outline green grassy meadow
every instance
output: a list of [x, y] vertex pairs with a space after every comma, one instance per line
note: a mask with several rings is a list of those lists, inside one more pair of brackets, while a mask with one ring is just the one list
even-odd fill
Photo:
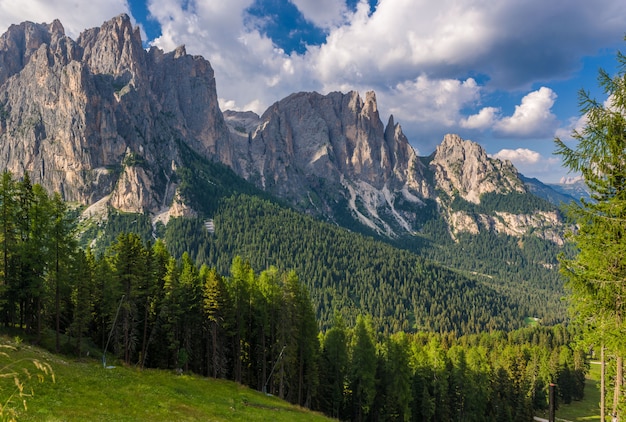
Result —
[[[155, 370], [142, 370], [119, 366], [106, 370], [99, 359], [90, 359], [79, 361], [52, 354], [42, 349], [15, 342], [7, 337], [0, 337], [0, 397], [3, 408], [2, 419], [61, 421], [250, 421], [317, 421], [330, 420], [321, 415], [289, 404], [283, 401], [228, 381], [210, 379], [193, 375], [177, 375], [171, 371]], [[24, 397], [20, 397], [14, 374], [23, 386]]]
[[[561, 404], [555, 413], [556, 421], [570, 421], [575, 422], [579, 421], [584, 422], [600, 422], [600, 410], [599, 406], [600, 400], [600, 390], [599, 386], [600, 376], [600, 364], [591, 364], [589, 373], [587, 375], [584, 393], [584, 399], [581, 401], [575, 401], [570, 404]], [[547, 413], [538, 416], [548, 419]]]

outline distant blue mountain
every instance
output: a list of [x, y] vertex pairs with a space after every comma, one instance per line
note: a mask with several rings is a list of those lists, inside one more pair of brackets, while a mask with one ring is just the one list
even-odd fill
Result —
[[581, 198], [590, 199], [590, 195], [583, 181], [581, 180], [566, 183], [546, 184], [535, 178], [530, 178], [520, 175], [520, 177], [532, 193], [555, 204], [556, 205], [567, 204], [573, 201], [580, 202]]

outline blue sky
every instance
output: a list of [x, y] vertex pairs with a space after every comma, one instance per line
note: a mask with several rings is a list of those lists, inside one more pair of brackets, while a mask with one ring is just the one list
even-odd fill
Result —
[[376, 91], [379, 111], [385, 124], [391, 113], [420, 155], [429, 155], [447, 132], [481, 143], [490, 155], [512, 161], [523, 175], [554, 183], [567, 174], [553, 154], [555, 135], [567, 141], [572, 130], [583, 123], [578, 111], [577, 90], [588, 89], [600, 100], [604, 99], [595, 82], [599, 66], [614, 73], [616, 49], [625, 51], [626, 3], [622, 0], [452, 0], [205, 0], [111, 0], [104, 2], [77, 0], [0, 0], [0, 33], [11, 24], [24, 21], [49, 22], [57, 18], [63, 23], [67, 35], [75, 39], [83, 29], [96, 26], [121, 13], [127, 13], [141, 29], [146, 48], [153, 45], [168, 51], [184, 43], [189, 54], [205, 56], [214, 68], [221, 109], [252, 110], [260, 114], [273, 103], [296, 91], [316, 91], [324, 94], [333, 91]]

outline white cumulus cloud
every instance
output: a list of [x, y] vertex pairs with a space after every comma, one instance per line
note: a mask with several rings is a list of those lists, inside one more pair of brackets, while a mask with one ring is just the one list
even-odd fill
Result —
[[503, 149], [491, 156], [498, 159], [511, 161], [521, 174], [537, 177], [546, 182], [557, 182], [561, 174], [554, 172], [555, 168], [560, 168], [561, 163], [558, 157], [545, 157], [538, 152], [525, 148], [518, 148], [516, 149]]
[[272, 103], [295, 91], [314, 89], [318, 87], [303, 57], [295, 54], [291, 56], [277, 46], [266, 36], [259, 31], [254, 19], [245, 19], [246, 11], [252, 4], [253, 0], [207, 1], [151, 0], [149, 4], [150, 13], [161, 23], [162, 35], [152, 43], [168, 52], [177, 46], [185, 43], [188, 53], [202, 55], [210, 62], [215, 71], [218, 92], [222, 104], [228, 104], [231, 108], [240, 110], [247, 106], [252, 107], [254, 111], [260, 114]]
[[539, 162], [542, 158], [538, 152], [525, 148], [519, 148], [514, 150], [510, 149], [503, 149], [497, 153], [492, 156], [501, 160], [508, 160], [514, 163], [535, 164]]
[[555, 92], [548, 88], [542, 86], [539, 90], [529, 93], [522, 99], [521, 104], [515, 107], [514, 115], [503, 118], [496, 123], [494, 128], [497, 134], [507, 137], [518, 137], [522, 138], [539, 137], [544, 137], [553, 135], [558, 124], [556, 116], [550, 111], [557, 97]]
[[460, 116], [460, 109], [469, 103], [476, 101], [480, 94], [480, 88], [472, 78], [462, 81], [454, 79], [432, 79], [424, 74], [413, 80], [400, 83], [390, 90], [381, 92], [380, 98], [384, 98], [387, 108], [400, 122], [414, 122], [423, 125], [433, 125], [449, 127], [454, 127]]
[[500, 113], [500, 109], [495, 107], [484, 107], [477, 114], [471, 115], [461, 120], [460, 125], [462, 128], [483, 130], [491, 128], [498, 119], [498, 114]]
[[4, 33], [11, 24], [17, 24], [27, 21], [38, 23], [50, 23], [56, 19], [60, 20], [64, 27], [66, 34], [75, 39], [85, 28], [98, 27], [105, 21], [123, 13], [131, 15], [127, 0], [92, 1], [60, 0], [22, 0], [18, 1], [12, 0], [0, 0], [0, 33]]

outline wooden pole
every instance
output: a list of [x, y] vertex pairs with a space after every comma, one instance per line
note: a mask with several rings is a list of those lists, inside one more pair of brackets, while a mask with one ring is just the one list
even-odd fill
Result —
[[550, 383], [549, 388], [549, 422], [555, 422], [555, 385], [554, 383]]
[[605, 404], [606, 384], [605, 373], [606, 371], [605, 352], [604, 342], [601, 347], [601, 392], [600, 390], [601, 396], [600, 403], [601, 419], [600, 417], [601, 422], [606, 422], [605, 409]]

